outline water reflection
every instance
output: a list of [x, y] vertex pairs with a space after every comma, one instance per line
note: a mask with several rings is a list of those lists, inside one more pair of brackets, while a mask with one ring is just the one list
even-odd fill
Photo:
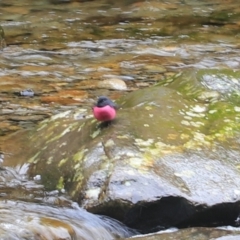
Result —
[[[53, 114], [77, 107], [83, 107], [90, 108], [94, 99], [99, 95], [108, 95], [115, 100], [128, 91], [132, 91], [155, 83], [185, 68], [239, 68], [239, 37], [238, 28], [240, 8], [235, 1], [229, 0], [227, 5], [223, 0], [211, 1], [183, 1], [171, 0], [167, 2], [149, 1], [124, 1], [120, 2], [108, 1], [48, 1], [34, 2], [27, 0], [16, 1], [8, 1], [8, 4], [0, 3], [1, 9], [1, 24], [5, 31], [5, 37], [8, 46], [1, 52], [0, 67], [1, 82], [0, 105], [4, 112], [0, 117], [1, 121], [0, 125], [1, 129], [0, 136], [24, 128], [29, 128], [41, 120]], [[19, 98], [16, 94], [27, 89], [32, 89], [35, 94], [33, 98], [23, 97]], [[124, 82], [128, 88], [118, 88], [113, 79], [117, 78]], [[109, 85], [101, 84], [101, 80], [109, 80], [113, 83]], [[19, 111], [23, 114], [14, 114]], [[76, 92], [71, 90], [82, 90]]]
[[109, 240], [132, 236], [136, 231], [129, 229], [121, 223], [107, 217], [94, 215], [78, 207], [78, 205], [64, 197], [59, 196], [58, 191], [49, 192], [45, 192], [43, 186], [38, 184], [34, 181], [28, 180], [26, 176], [21, 174], [10, 168], [2, 168], [0, 171], [0, 177], [1, 181], [0, 188], [0, 194], [1, 198], [0, 203], [0, 231], [1, 239], [73, 239], [91, 240], [102, 239]]

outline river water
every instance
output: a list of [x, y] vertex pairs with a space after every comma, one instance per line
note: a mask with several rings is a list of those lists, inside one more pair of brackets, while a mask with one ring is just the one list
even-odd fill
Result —
[[[90, 108], [98, 95], [107, 95], [114, 99], [137, 89], [147, 87], [187, 68], [221, 68], [240, 69], [240, 36], [239, 32], [240, 24], [240, 4], [233, 0], [178, 0], [160, 1], [156, 0], [142, 1], [129, 0], [119, 1], [104, 0], [100, 1], [90, 1], [44, 0], [40, 1], [22, 0], [2, 0], [0, 4], [1, 9], [0, 18], [0, 24], [5, 32], [6, 47], [0, 52], [0, 138], [3, 142], [6, 136], [19, 130], [32, 128], [40, 121], [54, 114], [83, 106]], [[64, 227], [77, 236], [79, 216], [71, 226], [73, 210], [66, 210], [65, 215], [61, 217], [62, 210], [55, 207], [55, 211], [45, 208], [44, 212], [36, 199], [40, 198], [42, 205], [44, 191], [40, 185], [14, 173], [11, 169], [3, 170], [1, 190], [2, 197], [8, 203], [2, 202], [0, 208], [5, 210], [5, 223], [1, 222], [3, 232], [13, 228], [14, 215], [19, 216], [18, 223], [29, 226], [34, 226], [35, 236], [41, 232], [31, 221], [39, 222], [46, 218], [52, 225], [59, 226], [64, 222], [49, 221], [49, 218], [64, 220], [70, 224]], [[86, 225], [94, 219], [98, 219], [94, 226], [106, 224], [100, 218], [90, 215]], [[102, 239], [111, 239], [114, 234], [108, 232], [115, 232], [110, 228], [115, 224], [108, 224], [107, 236], [103, 235]], [[131, 233], [119, 226], [120, 232], [119, 236], [124, 237]], [[24, 208], [31, 209], [30, 213], [24, 218], [20, 218], [24, 212]], [[57, 233], [53, 230], [48, 230], [50, 237]], [[16, 202], [22, 200], [29, 201], [28, 205]], [[89, 232], [85, 234], [85, 239], [90, 239]], [[54, 201], [58, 198], [58, 194], [54, 193]], [[15, 236], [23, 236], [21, 231]], [[8, 181], [9, 174], [13, 177]], [[121, 233], [127, 231], [126, 235]], [[80, 209], [75, 211], [84, 211]]]

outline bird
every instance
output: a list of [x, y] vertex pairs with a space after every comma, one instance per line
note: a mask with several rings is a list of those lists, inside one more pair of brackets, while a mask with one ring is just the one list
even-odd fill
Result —
[[92, 109], [93, 110], [93, 114], [96, 119], [101, 122], [110, 122], [115, 119], [116, 115], [117, 105], [111, 100], [108, 97], [104, 96], [100, 96], [97, 101], [97, 102]]

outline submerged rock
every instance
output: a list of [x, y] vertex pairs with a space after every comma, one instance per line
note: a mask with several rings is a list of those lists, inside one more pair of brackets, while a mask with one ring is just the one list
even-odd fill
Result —
[[[179, 74], [153, 87], [133, 92], [119, 101], [121, 108], [118, 112], [118, 118], [109, 126], [102, 129], [86, 110], [80, 109], [78, 113], [69, 111], [41, 122], [37, 128], [27, 134], [16, 134], [5, 143], [5, 152], [12, 153], [6, 156], [5, 164], [12, 165], [20, 165], [28, 161], [29, 167], [28, 173], [32, 177], [40, 174], [42, 182], [47, 190], [53, 190], [58, 189], [66, 192], [85, 209], [95, 213], [104, 214], [125, 222], [129, 226], [139, 229], [143, 232], [152, 232], [173, 226], [179, 227], [200, 226], [236, 225], [236, 220], [240, 211], [240, 186], [239, 161], [240, 146], [239, 136], [240, 124], [239, 91], [238, 84], [240, 71], [199, 70]], [[230, 82], [224, 90], [216, 85], [217, 76], [224, 78], [224, 82]], [[212, 86], [211, 77], [215, 79]]]

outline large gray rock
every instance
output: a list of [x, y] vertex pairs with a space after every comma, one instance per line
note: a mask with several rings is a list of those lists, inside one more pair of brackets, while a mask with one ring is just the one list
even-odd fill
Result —
[[208, 239], [215, 240], [236, 240], [240, 239], [240, 235], [239, 230], [238, 228], [226, 227], [228, 228], [205, 228], [199, 227], [201, 228], [190, 228], [178, 230], [176, 229], [171, 229], [154, 234], [150, 234], [139, 236], [135, 236], [128, 239], [137, 240], [176, 240], [174, 239], [183, 240], [210, 240]]
[[[15, 135], [13, 140], [7, 142], [6, 152], [12, 150], [14, 154], [9, 154], [6, 162], [12, 162], [12, 158], [18, 164], [29, 162], [29, 176], [41, 175], [42, 182], [48, 190], [64, 190], [83, 207], [92, 212], [108, 215], [125, 222], [129, 226], [140, 229], [145, 233], [172, 226], [184, 227], [191, 226], [213, 226], [225, 224], [235, 225], [240, 209], [239, 138], [238, 138], [240, 126], [239, 87], [240, 72], [234, 71], [201, 70], [197, 72], [189, 72], [178, 75], [156, 86], [131, 93], [119, 102], [120, 108], [116, 121], [107, 127], [101, 127], [83, 108], [76, 113], [70, 112], [55, 116], [39, 124], [38, 128], [32, 131], [27, 135]], [[14, 142], [14, 147], [9, 144]]]

